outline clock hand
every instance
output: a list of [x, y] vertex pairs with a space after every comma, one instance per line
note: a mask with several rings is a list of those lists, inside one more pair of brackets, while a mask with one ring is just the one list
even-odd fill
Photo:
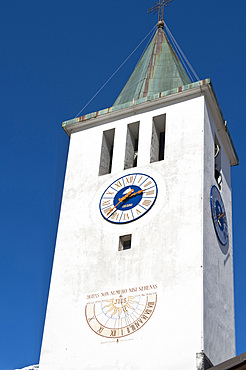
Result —
[[131, 196], [129, 195], [135, 190], [131, 189], [126, 195], [121, 198], [119, 198], [119, 202], [113, 207], [115, 208], [116, 207], [126, 199]]
[[218, 220], [225, 215], [225, 212], [221, 214], [218, 218]]
[[129, 196], [130, 198], [136, 195], [140, 194], [145, 190], [139, 190], [139, 191], [134, 193]]
[[126, 195], [121, 198], [119, 198], [119, 202], [112, 208], [111, 208], [107, 214], [108, 216], [110, 212], [114, 209], [121, 203], [130, 196], [130, 194], [135, 190], [131, 189]]

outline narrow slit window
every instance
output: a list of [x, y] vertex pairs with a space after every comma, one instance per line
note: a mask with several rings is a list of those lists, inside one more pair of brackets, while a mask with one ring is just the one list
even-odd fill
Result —
[[150, 162], [152, 162], [150, 163], [159, 161], [164, 160], [165, 142], [166, 119], [166, 115], [164, 114], [154, 117], [153, 116], [152, 133], [151, 141]]
[[99, 170], [99, 176], [111, 173], [112, 165], [113, 153], [114, 143], [115, 129], [111, 129], [103, 132], [102, 144], [101, 149], [101, 154]]
[[130, 234], [128, 235], [120, 236], [119, 241], [119, 246], [118, 250], [121, 251], [126, 250], [131, 248], [131, 237], [132, 235]]
[[129, 124], [127, 127], [126, 147], [125, 154], [124, 169], [132, 168], [137, 166], [138, 156], [138, 148], [139, 128], [139, 122], [134, 122], [136, 123]]
[[217, 137], [215, 135], [215, 142], [214, 140], [215, 145], [214, 150], [214, 176], [219, 188], [220, 190], [221, 188], [222, 183], [221, 166], [221, 148], [218, 141]]

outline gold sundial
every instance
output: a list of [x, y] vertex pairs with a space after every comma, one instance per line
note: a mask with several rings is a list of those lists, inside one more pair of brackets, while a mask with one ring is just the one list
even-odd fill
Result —
[[103, 337], [114, 339], [117, 339], [134, 333], [145, 325], [152, 315], [155, 309], [157, 301], [157, 292], [149, 294], [129, 295], [121, 295], [107, 299], [98, 300], [95, 302], [87, 303], [85, 309], [85, 314], [88, 325], [95, 333]]

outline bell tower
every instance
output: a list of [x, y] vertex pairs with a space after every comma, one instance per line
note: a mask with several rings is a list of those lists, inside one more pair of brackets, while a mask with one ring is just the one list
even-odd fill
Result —
[[[168, 369], [206, 369], [235, 355], [232, 230], [231, 186], [230, 167], [239, 163], [227, 126], [220, 109], [210, 79], [192, 83], [167, 38], [163, 28], [163, 19], [159, 19], [156, 34], [112, 107], [64, 122], [63, 127], [71, 139], [48, 303], [40, 362], [40, 370], [123, 369]], [[160, 10], [171, 0], [159, 2]]]

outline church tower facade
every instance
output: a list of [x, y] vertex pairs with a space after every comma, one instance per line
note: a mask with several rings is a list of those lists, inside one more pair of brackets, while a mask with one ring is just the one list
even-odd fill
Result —
[[160, 23], [156, 34], [115, 103], [113, 107], [65, 122], [63, 127], [70, 137], [70, 146], [46, 318], [40, 362], [40, 370], [123, 369], [168, 369], [206, 369], [235, 355], [232, 230], [231, 189], [230, 167], [238, 164], [238, 159], [209, 78], [192, 84], [173, 50]]

